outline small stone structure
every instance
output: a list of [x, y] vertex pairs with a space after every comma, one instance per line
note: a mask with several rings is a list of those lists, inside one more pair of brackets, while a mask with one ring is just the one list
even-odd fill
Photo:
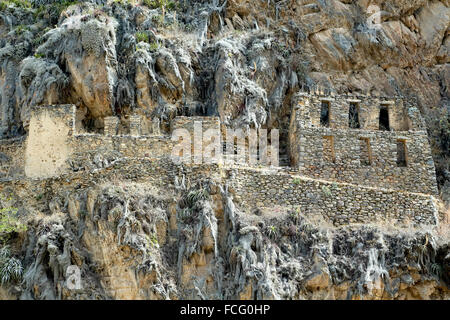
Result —
[[[427, 134], [423, 121], [417, 108], [405, 105], [402, 99], [396, 98], [391, 99], [375, 97], [342, 95], [332, 97], [318, 94], [302, 94], [295, 95], [292, 111], [289, 138], [291, 165], [298, 168], [300, 174], [308, 177], [339, 182], [344, 182], [372, 187], [379, 187], [430, 194], [438, 194], [435, 171]], [[387, 128], [383, 126], [382, 119], [383, 114], [388, 117], [385, 121]]]
[[[75, 127], [75, 105], [44, 106], [32, 108], [29, 134], [26, 142], [25, 161], [15, 166], [23, 166], [26, 177], [42, 179], [62, 175], [68, 177], [80, 171], [101, 172], [103, 168], [114, 166], [118, 160], [121, 164], [119, 171], [128, 177], [145, 177], [154, 183], [163, 183], [165, 188], [175, 186], [181, 174], [191, 181], [207, 177], [228, 185], [233, 190], [234, 196], [242, 208], [249, 211], [256, 207], [267, 207], [281, 206], [305, 213], [320, 214], [337, 225], [357, 222], [361, 223], [388, 219], [396, 221], [432, 224], [437, 223], [436, 193], [437, 187], [432, 157], [423, 120], [417, 108], [404, 103], [402, 99], [344, 95], [326, 96], [319, 93], [309, 94], [301, 93], [294, 96], [288, 142], [291, 167], [263, 168], [246, 164], [177, 164], [169, 159], [176, 143], [170, 135], [161, 133], [158, 119], [152, 119], [152, 134], [142, 134], [141, 125], [144, 121], [138, 116], [130, 116], [130, 134], [118, 135], [119, 118], [115, 117], [104, 117], [104, 134], [78, 133]], [[210, 128], [220, 136], [223, 129], [218, 117], [176, 117], [170, 124], [170, 130], [185, 129], [194, 137], [194, 123], [201, 120], [203, 133]], [[0, 146], [0, 157], [3, 175], [7, 175], [13, 155], [24, 148], [22, 143], [8, 143], [4, 141]], [[137, 161], [143, 164], [136, 172], [132, 168]], [[20, 175], [21, 169], [16, 167], [15, 172]]]

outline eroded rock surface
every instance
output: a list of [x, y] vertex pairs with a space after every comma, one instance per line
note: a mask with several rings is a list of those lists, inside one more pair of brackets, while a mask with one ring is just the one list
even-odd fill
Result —
[[[2, 287], [3, 297], [26, 299], [449, 299], [448, 285], [450, 280], [448, 236], [436, 227], [426, 229], [405, 229], [375, 225], [354, 225], [335, 228], [296, 211], [275, 214], [262, 211], [253, 215], [241, 212], [226, 185], [219, 185], [210, 180], [203, 180], [188, 188], [182, 184], [162, 190], [141, 179], [135, 183], [122, 177], [117, 182], [96, 184], [83, 179], [74, 179], [69, 182], [57, 181], [47, 185], [46, 192], [38, 197], [31, 195], [29, 190], [40, 189], [42, 181], [15, 187], [19, 196], [14, 201], [29, 217], [28, 230], [19, 237], [15, 236], [9, 241], [17, 256], [22, 257], [24, 269], [23, 280]], [[79, 268], [81, 277], [81, 287], [76, 290], [67, 285], [70, 275], [66, 271], [69, 266]]]

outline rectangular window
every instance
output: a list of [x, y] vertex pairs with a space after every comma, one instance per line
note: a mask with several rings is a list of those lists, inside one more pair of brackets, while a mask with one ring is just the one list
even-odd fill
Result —
[[334, 137], [332, 136], [323, 136], [323, 157], [324, 161], [329, 162], [335, 163], [335, 159], [334, 142]]
[[360, 162], [362, 166], [370, 166], [372, 163], [372, 155], [370, 143], [370, 139], [368, 138], [361, 138], [359, 139], [360, 145]]
[[388, 106], [383, 105], [380, 107], [379, 122], [379, 130], [388, 131], [390, 131], [389, 117]]
[[328, 127], [329, 127], [330, 123], [330, 102], [326, 101], [322, 101], [321, 106], [320, 122], [321, 126]]
[[398, 140], [397, 141], [397, 166], [400, 167], [407, 167], [407, 153], [406, 140], [400, 139]]
[[351, 104], [350, 102], [349, 113], [349, 128], [355, 129], [359, 129], [360, 128], [359, 115], [359, 107], [357, 103], [352, 102]]

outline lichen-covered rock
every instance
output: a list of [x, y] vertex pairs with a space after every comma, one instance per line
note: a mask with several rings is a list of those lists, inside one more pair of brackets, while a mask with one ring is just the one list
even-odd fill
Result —
[[22, 61], [22, 63], [19, 75], [20, 87], [23, 97], [21, 101], [22, 106], [21, 111], [21, 118], [23, 122], [23, 126], [26, 128], [29, 121], [30, 115], [29, 113], [30, 107], [40, 105], [50, 105], [58, 102], [64, 99], [64, 94], [68, 84], [68, 78], [62, 71], [57, 64], [49, 62], [43, 59], [38, 59], [31, 57]]

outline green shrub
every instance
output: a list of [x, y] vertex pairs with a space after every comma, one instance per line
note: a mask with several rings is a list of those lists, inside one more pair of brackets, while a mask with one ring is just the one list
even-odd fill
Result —
[[34, 44], [32, 45], [36, 47], [39, 46], [42, 42], [42, 37], [38, 36], [34, 38], [32, 42]]
[[32, 6], [31, 2], [26, 0], [5, 0], [7, 1], [3, 1], [7, 4], [13, 4], [17, 7], [24, 8], [31, 8]]
[[154, 42], [150, 43], [150, 50], [152, 51], [156, 51], [160, 48], [160, 44], [157, 42]]
[[175, 10], [176, 8], [176, 4], [174, 1], [166, 0], [143, 0], [143, 4], [152, 9], [164, 8], [168, 10]]
[[117, 3], [123, 5], [133, 4], [134, 2], [130, 0], [114, 0], [114, 3]]
[[62, 12], [68, 8], [68, 7], [77, 3], [79, 2], [76, 0], [61, 0], [63, 1], [56, 2], [51, 5], [41, 5], [37, 7], [35, 7], [33, 14], [34, 18], [37, 19], [43, 17], [47, 17], [51, 18], [52, 22], [53, 23], [57, 23], [58, 20]]
[[20, 25], [19, 25], [15, 28], [15, 32], [17, 35], [21, 35], [26, 31], [28, 30], [28, 27], [22, 24]]
[[177, 6], [177, 3], [174, 1], [168, 1], [167, 8], [169, 10], [176, 10]]
[[18, 209], [10, 205], [12, 198], [8, 198], [0, 194], [0, 202], [1, 206], [0, 213], [0, 241], [4, 241], [8, 238], [11, 233], [24, 231], [26, 230], [26, 226], [20, 222], [17, 216]]
[[79, 1], [75, 0], [64, 0], [57, 3], [56, 6], [59, 12], [60, 13], [67, 8], [72, 5], [76, 4]]
[[193, 189], [185, 194], [180, 201], [180, 209], [177, 213], [177, 217], [183, 224], [192, 223], [196, 219], [198, 211], [200, 207], [200, 201], [205, 200], [209, 198], [209, 192], [204, 188], [200, 187], [199, 189]]
[[136, 40], [136, 42], [147, 42], [147, 43], [149, 42], [149, 38], [147, 33], [145, 32], [136, 32], [135, 36]]
[[150, 242], [153, 247], [158, 247], [159, 243], [158, 245], [158, 240], [156, 234], [152, 234], [151, 239], [150, 237]]
[[200, 189], [198, 190], [194, 190], [189, 192], [185, 198], [186, 199], [187, 207], [191, 208], [194, 206], [196, 202], [203, 200], [205, 200], [209, 198], [209, 194], [207, 190], [205, 189]]
[[299, 221], [300, 216], [301, 212], [300, 207], [299, 205], [295, 210], [292, 210], [289, 214], [292, 220], [296, 223]]
[[158, 26], [162, 26], [164, 23], [164, 19], [163, 15], [157, 14], [151, 17], [152, 22], [156, 25]]
[[274, 239], [277, 235], [277, 230], [276, 226], [272, 225], [270, 225], [267, 230], [269, 238], [270, 238]]
[[33, 15], [34, 18], [37, 19], [42, 17], [46, 11], [46, 6], [42, 5], [38, 7], [34, 10]]

